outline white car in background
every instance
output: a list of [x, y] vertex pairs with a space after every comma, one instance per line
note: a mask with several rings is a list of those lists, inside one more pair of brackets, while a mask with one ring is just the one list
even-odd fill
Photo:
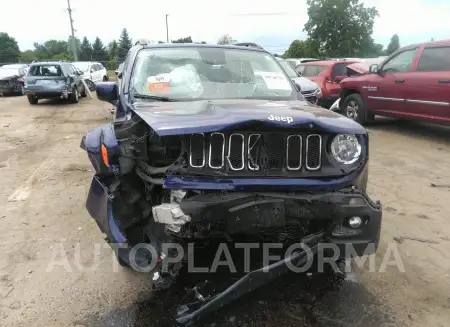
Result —
[[83, 77], [88, 84], [89, 88], [91, 89], [88, 81], [90, 81], [94, 84], [101, 82], [108, 81], [109, 77], [108, 78], [107, 70], [101, 63], [97, 62], [78, 61], [72, 63], [76, 68], [83, 72]]
[[301, 89], [300, 91], [305, 99], [309, 102], [314, 104], [318, 104], [318, 103], [322, 97], [321, 89], [319, 85], [305, 77], [301, 76], [288, 62], [287, 60], [281, 58], [277, 58], [281, 66], [285, 71], [288, 76], [297, 84], [299, 85]]

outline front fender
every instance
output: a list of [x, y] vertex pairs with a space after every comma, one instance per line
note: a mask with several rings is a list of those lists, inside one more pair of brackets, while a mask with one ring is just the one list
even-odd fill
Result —
[[[85, 150], [88, 154], [89, 159], [95, 170], [96, 175], [100, 176], [112, 174], [118, 172], [120, 169], [119, 165], [112, 163], [113, 158], [119, 153], [120, 149], [118, 141], [115, 134], [113, 124], [109, 123], [88, 132], [82, 139], [80, 147]], [[106, 151], [109, 165], [106, 164], [103, 157], [102, 150]]]

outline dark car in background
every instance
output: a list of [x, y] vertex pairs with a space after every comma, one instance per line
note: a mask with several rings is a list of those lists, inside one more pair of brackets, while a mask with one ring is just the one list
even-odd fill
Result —
[[297, 66], [296, 69], [301, 75], [308, 78], [319, 85], [322, 91], [322, 98], [319, 104], [328, 109], [339, 97], [340, 91], [340, 81], [346, 77], [347, 77], [347, 66], [357, 61], [333, 61], [316, 61], [304, 63]]
[[27, 72], [27, 65], [23, 64], [12, 64], [10, 65], [4, 65], [0, 67], [0, 93], [5, 94], [24, 94], [24, 79], [23, 79]]
[[86, 96], [86, 91], [83, 82], [83, 73], [73, 66], [70, 62], [52, 61], [46, 62], [37, 62], [30, 65], [27, 75], [25, 78], [25, 85], [24, 90], [30, 104], [37, 104], [40, 99], [58, 98], [63, 99], [68, 99], [73, 103], [78, 103], [80, 95], [84, 97]]

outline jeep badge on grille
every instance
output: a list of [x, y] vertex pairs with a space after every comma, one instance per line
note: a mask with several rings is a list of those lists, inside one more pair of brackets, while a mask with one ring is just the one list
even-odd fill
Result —
[[271, 115], [267, 118], [270, 120], [280, 121], [287, 122], [289, 124], [293, 122], [293, 118], [288, 116], [277, 116]]

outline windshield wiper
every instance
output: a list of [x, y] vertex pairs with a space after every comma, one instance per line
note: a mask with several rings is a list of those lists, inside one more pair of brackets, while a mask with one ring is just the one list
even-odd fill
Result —
[[156, 96], [136, 93], [132, 95], [134, 99], [135, 98], [144, 99], [160, 101], [165, 102], [169, 102], [178, 101], [175, 99], [163, 96]]

